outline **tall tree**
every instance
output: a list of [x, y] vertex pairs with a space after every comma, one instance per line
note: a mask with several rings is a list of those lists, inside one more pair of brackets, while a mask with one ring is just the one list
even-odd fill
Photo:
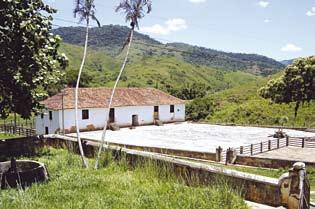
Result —
[[5, 119], [11, 111], [19, 114], [24, 118], [29, 118], [32, 112], [37, 112], [41, 107], [39, 101], [46, 97], [49, 85], [59, 81], [67, 64], [67, 57], [63, 54], [59, 54], [58, 49], [60, 44], [61, 38], [49, 32], [52, 28], [52, 14], [57, 11], [47, 5], [40, 0], [2, 0], [0, 3], [0, 11], [1, 15], [0, 22], [0, 98], [0, 115]]
[[286, 68], [284, 74], [279, 78], [271, 81], [264, 87], [259, 90], [260, 95], [264, 98], [269, 99], [276, 103], [288, 103], [295, 102], [295, 116], [296, 118], [299, 107], [306, 102], [311, 102], [309, 101], [315, 100], [315, 56], [304, 58], [300, 58], [294, 61], [294, 63]]
[[80, 22], [85, 21], [86, 25], [85, 43], [84, 47], [84, 51], [82, 60], [78, 74], [75, 91], [75, 121], [77, 137], [78, 144], [81, 157], [83, 165], [87, 168], [88, 167], [88, 163], [86, 159], [85, 158], [83, 149], [80, 137], [79, 119], [78, 112], [78, 97], [80, 82], [80, 80], [83, 68], [85, 63], [87, 52], [89, 33], [89, 29], [90, 21], [91, 19], [96, 21], [99, 27], [100, 27], [100, 23], [95, 16], [95, 9], [94, 0], [75, 0], [75, 2], [74, 17], [79, 16], [80, 20]]
[[112, 106], [112, 103], [118, 83], [125, 68], [126, 64], [128, 60], [129, 53], [133, 38], [135, 28], [136, 26], [139, 30], [139, 19], [143, 18], [145, 15], [145, 13], [150, 13], [152, 9], [152, 4], [151, 0], [124, 0], [116, 7], [116, 12], [123, 11], [125, 15], [125, 18], [126, 22], [130, 22], [130, 26], [131, 28], [127, 38], [123, 46], [123, 49], [127, 46], [126, 54], [118, 76], [114, 85], [109, 102], [108, 108], [107, 111], [108, 111], [106, 115], [104, 128], [98, 153], [96, 160], [95, 167], [96, 170], [98, 168], [100, 155], [102, 151], [105, 141], [107, 126], [108, 125], [109, 113]]

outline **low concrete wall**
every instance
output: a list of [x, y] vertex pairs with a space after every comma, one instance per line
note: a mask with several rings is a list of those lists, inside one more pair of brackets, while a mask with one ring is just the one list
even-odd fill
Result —
[[[298, 161], [279, 159], [265, 158], [249, 156], [237, 156], [236, 161], [235, 159], [235, 164], [242, 165], [257, 167], [272, 168], [278, 169], [281, 168], [288, 168], [292, 167], [293, 164], [297, 162], [301, 162], [302, 161]], [[315, 162], [303, 162], [307, 165], [305, 166], [314, 166], [315, 168]]]
[[36, 149], [40, 143], [40, 139], [36, 137], [25, 137], [23, 138], [10, 139], [4, 140], [0, 140], [0, 161], [4, 161], [8, 158], [12, 157], [25, 156], [31, 156], [36, 154]]
[[[151, 152], [164, 154], [168, 155], [172, 155], [181, 157], [194, 158], [199, 159], [212, 161], [216, 161], [216, 153], [204, 152], [191, 151], [174, 149], [164, 148], [152, 147], [140, 146], [130, 145], [115, 143], [109, 143], [109, 145], [114, 146], [122, 147], [128, 149], [136, 150], [141, 151]], [[99, 143], [99, 141], [91, 139], [81, 139], [84, 141]]]
[[[281, 206], [281, 193], [278, 179], [270, 178], [221, 168], [209, 165], [166, 156], [161, 154], [128, 149], [123, 147], [111, 146], [109, 148], [117, 155], [121, 154], [125, 155], [130, 165], [146, 162], [148, 160], [156, 161], [160, 166], [166, 163], [170, 165], [176, 175], [184, 179], [188, 185], [193, 179], [197, 179], [200, 184], [205, 185], [211, 185], [219, 179], [230, 182], [232, 187], [236, 187], [242, 189], [245, 199], [251, 201], [272, 206]], [[57, 148], [65, 148], [78, 153], [78, 146], [75, 138], [56, 135], [50, 135], [40, 139], [35, 137], [31, 138], [15, 139], [8, 140], [0, 144], [0, 153], [9, 156], [16, 154], [19, 156], [21, 155], [34, 153], [36, 149], [46, 146], [51, 146]], [[93, 157], [98, 149], [99, 143], [90, 141], [84, 141], [83, 146], [86, 156]], [[178, 152], [176, 151], [172, 150], [172, 152]]]
[[[200, 184], [205, 185], [210, 185], [214, 183], [219, 179], [230, 182], [232, 186], [242, 189], [245, 199], [251, 201], [272, 206], [281, 206], [281, 193], [278, 179], [270, 178], [236, 171], [217, 167], [201, 163], [193, 162], [166, 156], [158, 153], [146, 152], [137, 150], [133, 150], [122, 147], [112, 146], [108, 147], [112, 149], [116, 156], [120, 154], [125, 155], [130, 165], [133, 165], [139, 163], [143, 163], [149, 160], [155, 161], [162, 165], [166, 163], [172, 166], [176, 175], [186, 180], [187, 185], [193, 179], [197, 179]], [[46, 140], [45, 144], [58, 148], [59, 147], [69, 147], [75, 151], [78, 152], [76, 141], [74, 138], [65, 137], [63, 136], [52, 135], [46, 136]], [[85, 152], [87, 156], [94, 156], [100, 143], [93, 141], [84, 141], [83, 146]]]

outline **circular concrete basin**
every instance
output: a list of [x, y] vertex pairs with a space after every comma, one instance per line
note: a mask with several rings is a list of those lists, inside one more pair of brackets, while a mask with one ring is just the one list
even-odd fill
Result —
[[27, 160], [19, 160], [17, 161], [13, 159], [11, 161], [1, 162], [0, 163], [0, 177], [1, 189], [16, 188], [24, 188], [27, 186], [29, 186], [34, 183], [47, 181], [48, 179], [48, 173], [44, 164], [39, 162]]

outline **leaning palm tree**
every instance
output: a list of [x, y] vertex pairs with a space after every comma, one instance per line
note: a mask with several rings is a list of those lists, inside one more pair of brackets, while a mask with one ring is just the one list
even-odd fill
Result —
[[116, 7], [116, 12], [119, 12], [121, 10], [125, 13], [126, 17], [125, 15], [126, 22], [130, 22], [131, 29], [125, 42], [123, 45], [123, 50], [127, 45], [127, 49], [126, 53], [125, 58], [121, 67], [120, 71], [113, 88], [111, 94], [105, 120], [105, 124], [102, 135], [101, 142], [96, 160], [95, 167], [95, 169], [97, 169], [99, 164], [99, 160], [105, 141], [107, 127], [108, 123], [109, 115], [116, 89], [119, 81], [127, 63], [130, 49], [132, 42], [135, 28], [136, 26], [139, 30], [139, 19], [143, 18], [145, 16], [145, 12], [150, 13], [152, 8], [152, 4], [151, 0], [124, 0]]
[[87, 51], [89, 32], [90, 21], [91, 19], [96, 21], [99, 27], [100, 27], [100, 23], [99, 22], [95, 16], [95, 9], [94, 0], [75, 0], [75, 2], [74, 17], [79, 16], [80, 20], [79, 19], [80, 22], [85, 21], [86, 25], [85, 43], [84, 47], [84, 51], [82, 60], [78, 74], [75, 91], [75, 122], [77, 137], [78, 144], [83, 166], [87, 168], [88, 164], [85, 158], [83, 149], [80, 137], [79, 123], [78, 116], [78, 94], [80, 83], [81, 74], [85, 63], [87, 52]]

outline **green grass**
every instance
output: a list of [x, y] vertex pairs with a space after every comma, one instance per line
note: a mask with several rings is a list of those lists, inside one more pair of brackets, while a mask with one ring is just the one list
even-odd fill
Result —
[[3, 139], [8, 139], [17, 138], [20, 136], [16, 135], [7, 133], [0, 133], [0, 140]]
[[[125, 161], [114, 162], [103, 156], [102, 164], [107, 164], [99, 170], [89, 169], [82, 169], [79, 157], [62, 150], [49, 149], [42, 156], [35, 159], [45, 163], [47, 165], [50, 176], [50, 181], [43, 184], [37, 184], [25, 190], [6, 190], [0, 192], [0, 209], [35, 209], [40, 208], [51, 209], [55, 208], [62, 209], [75, 209], [79, 208], [94, 209], [100, 209], [104, 208], [117, 209], [163, 208], [176, 209], [211, 208], [216, 209], [233, 208], [246, 209], [246, 205], [237, 191], [233, 190], [225, 183], [220, 185], [216, 184], [210, 187], [203, 187], [199, 186], [189, 187], [182, 183], [183, 181], [173, 176], [167, 166], [163, 168], [159, 168], [153, 163], [148, 163], [143, 166], [137, 166], [133, 169], [129, 169]], [[94, 160], [89, 160], [91, 166]]]
[[[143, 47], [138, 44], [134, 44], [132, 48], [129, 60], [119, 85], [121, 87], [157, 87], [166, 91], [168, 88], [177, 88], [181, 87], [185, 84], [194, 83], [204, 84], [208, 88], [210, 92], [215, 92], [250, 82], [255, 80], [260, 77], [249, 73], [238, 71], [229, 71], [214, 69], [206, 66], [193, 64], [185, 61], [180, 57], [176, 56], [170, 56], [161, 52], [157, 51], [158, 56], [146, 56], [143, 52]], [[90, 49], [89, 50], [84, 71], [89, 77], [87, 86], [94, 87], [98, 87], [103, 86], [112, 87], [118, 74], [123, 58], [122, 56], [114, 57], [109, 56], [103, 49]], [[61, 46], [61, 51], [65, 53], [69, 59], [69, 66], [66, 71], [67, 74], [76, 72], [79, 68], [83, 52], [83, 48], [79, 46], [64, 43]]]

